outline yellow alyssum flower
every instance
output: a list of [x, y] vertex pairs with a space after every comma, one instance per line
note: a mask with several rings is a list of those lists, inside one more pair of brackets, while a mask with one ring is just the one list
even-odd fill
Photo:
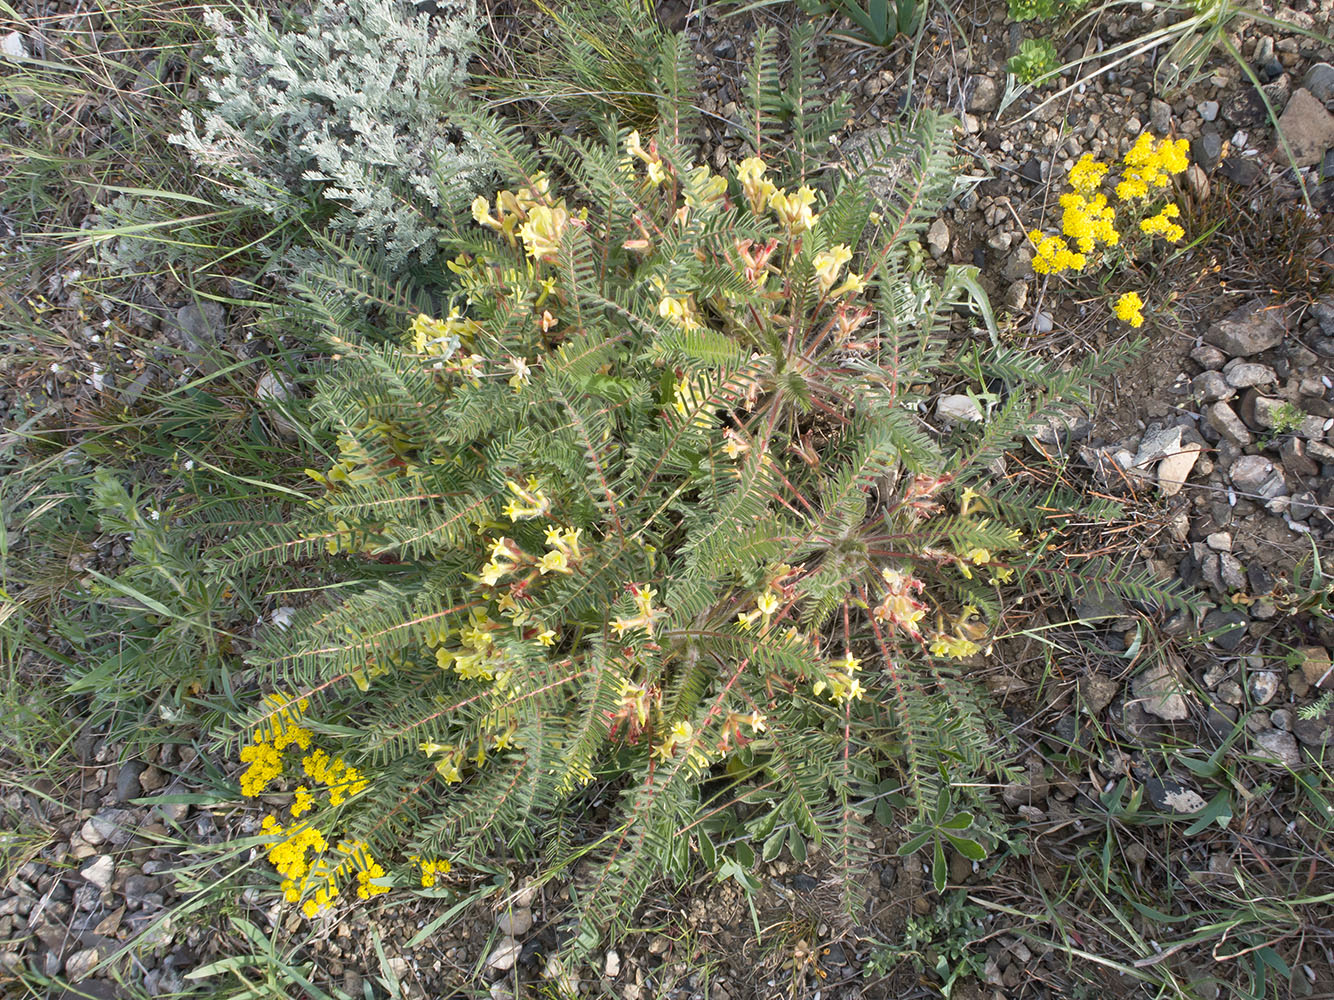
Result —
[[1060, 197], [1059, 202], [1063, 208], [1062, 229], [1064, 235], [1075, 240], [1081, 252], [1086, 254], [1092, 252], [1099, 243], [1111, 246], [1119, 243], [1120, 235], [1115, 226], [1115, 214], [1104, 195], [1098, 193], [1090, 198], [1076, 192], [1067, 192]]
[[1081, 271], [1087, 262], [1084, 254], [1071, 251], [1063, 238], [1056, 236], [1045, 236], [1038, 230], [1033, 230], [1027, 235], [1035, 248], [1035, 255], [1032, 264], [1035, 273], [1056, 275], [1068, 270]]
[[1114, 314], [1120, 319], [1128, 323], [1135, 328], [1142, 327], [1144, 320], [1142, 311], [1144, 303], [1137, 292], [1131, 291], [1120, 296], [1116, 301], [1113, 307]]
[[1184, 229], [1172, 220], [1178, 218], [1180, 214], [1180, 209], [1176, 204], [1168, 203], [1156, 215], [1143, 219], [1140, 224], [1141, 231], [1149, 235], [1158, 235], [1170, 242], [1178, 242], [1184, 235]]
[[243, 796], [253, 798], [263, 793], [269, 783], [282, 772], [281, 753], [269, 742], [260, 742], [242, 748], [239, 754], [240, 761], [249, 765], [240, 777], [240, 785]]
[[1072, 167], [1069, 177], [1069, 184], [1073, 190], [1085, 196], [1090, 195], [1097, 190], [1108, 170], [1108, 165], [1095, 161], [1091, 153], [1085, 153], [1077, 163]]
[[816, 254], [813, 260], [813, 266], [822, 292], [828, 292], [836, 283], [844, 265], [852, 259], [852, 252], [847, 245], [840, 244]]
[[294, 799], [289, 811], [294, 819], [314, 809], [315, 800], [313, 795], [306, 786], [302, 785], [295, 788]]
[[1189, 165], [1189, 141], [1164, 139], [1156, 142], [1151, 132], [1142, 132], [1123, 159], [1124, 169], [1121, 182], [1116, 185], [1116, 196], [1122, 200], [1146, 199], [1155, 189], [1166, 188], [1171, 176], [1185, 171]]
[[448, 874], [452, 869], [452, 863], [445, 859], [427, 860], [413, 854], [409, 860], [417, 863], [420, 869], [420, 882], [422, 887], [429, 888], [434, 886], [438, 876]]

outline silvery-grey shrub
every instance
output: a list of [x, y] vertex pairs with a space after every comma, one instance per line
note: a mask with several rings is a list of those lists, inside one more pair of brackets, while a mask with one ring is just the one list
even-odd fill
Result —
[[204, 17], [217, 36], [216, 54], [206, 58], [211, 71], [202, 86], [209, 106], [200, 119], [186, 111], [182, 132], [171, 139], [187, 148], [196, 165], [223, 178], [228, 198], [282, 220], [325, 209], [322, 198], [334, 204], [329, 226], [383, 251], [391, 268], [434, 256], [440, 220], [479, 189], [487, 173], [483, 153], [448, 119], [447, 108], [461, 99], [469, 54], [475, 39], [476, 12], [473, 0], [449, 0], [427, 14], [405, 0], [319, 0], [295, 30], [277, 30], [263, 13], [244, 9], [238, 24], [211, 10]]

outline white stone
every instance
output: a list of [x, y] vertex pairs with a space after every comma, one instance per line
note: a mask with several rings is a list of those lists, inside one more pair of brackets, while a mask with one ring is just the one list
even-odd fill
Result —
[[19, 32], [15, 31], [7, 34], [0, 41], [0, 55], [7, 59], [14, 60], [20, 60], [29, 58], [30, 54], [25, 36]]
[[86, 880], [104, 891], [109, 888], [114, 876], [115, 867], [112, 857], [108, 855], [101, 855], [96, 857], [80, 871], [81, 876]]
[[505, 938], [487, 959], [487, 966], [500, 971], [507, 971], [515, 965], [521, 951], [520, 943], [511, 938]]
[[938, 401], [936, 413], [939, 418], [957, 423], [962, 422], [980, 422], [983, 418], [982, 410], [976, 400], [964, 394], [943, 395]]
[[619, 974], [621, 967], [621, 960], [618, 953], [613, 949], [607, 951], [605, 959], [604, 973], [607, 978], [613, 978]]
[[78, 982], [86, 978], [93, 970], [101, 959], [100, 951], [96, 948], [91, 948], [76, 952], [68, 958], [65, 967], [65, 975], [71, 982]]

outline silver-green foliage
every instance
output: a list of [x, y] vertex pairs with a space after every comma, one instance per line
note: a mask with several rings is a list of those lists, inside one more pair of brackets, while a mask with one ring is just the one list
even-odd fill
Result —
[[481, 150], [446, 117], [449, 102], [458, 102], [475, 33], [475, 8], [469, 0], [441, 4], [437, 14], [418, 13], [401, 0], [331, 0], [316, 5], [299, 30], [276, 30], [262, 13], [245, 11], [238, 25], [212, 10], [204, 18], [217, 35], [216, 54], [206, 59], [212, 70], [203, 87], [210, 107], [200, 118], [186, 111], [181, 133], [171, 138], [185, 147], [197, 165], [224, 178], [229, 199], [284, 221], [322, 210], [321, 199], [336, 204], [329, 225], [383, 251], [394, 269], [415, 257], [427, 260], [436, 252], [439, 218], [473, 193], [486, 171]]

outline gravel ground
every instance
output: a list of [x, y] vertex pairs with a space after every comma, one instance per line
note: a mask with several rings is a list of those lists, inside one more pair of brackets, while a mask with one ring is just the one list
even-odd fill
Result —
[[[1072, 79], [1007, 102], [1004, 63], [1032, 26], [1006, 25], [1002, 5], [979, 3], [928, 25], [915, 63], [904, 46], [884, 52], [827, 40], [816, 48], [828, 92], [849, 94], [854, 110], [839, 140], [845, 152], [908, 107], [937, 107], [960, 115], [959, 143], [978, 182], [932, 226], [925, 251], [935, 263], [977, 263], [1012, 343], [1062, 359], [1127, 338], [1098, 298], [1033, 277], [1025, 231], [1050, 220], [1061, 180], [1079, 155], [1120, 156], [1143, 129], [1190, 139], [1193, 165], [1181, 188], [1192, 236], [1221, 221], [1214, 238], [1142, 278], [1156, 296], [1174, 296], [1143, 331], [1150, 348], [1107, 389], [1101, 406], [1031, 440], [1033, 452], [1066, 456], [1065, 482], [1122, 501], [1125, 513], [1106, 538], [1164, 579], [1177, 578], [1206, 604], [1202, 622], [1099, 603], [1042, 612], [1054, 624], [1074, 613], [1097, 618], [1080, 653], [1050, 663], [1036, 643], [1010, 642], [1003, 655], [975, 666], [1011, 723], [1028, 780], [1001, 789], [1006, 810], [1027, 829], [1029, 853], [993, 870], [953, 858], [950, 882], [967, 887], [978, 946], [975, 973], [955, 997], [1065, 997], [1098, 969], [1071, 970], [1051, 927], [1002, 910], [1031, 908], [1036, 883], [1091, 953], [1115, 955], [1125, 944], [1088, 917], [1098, 901], [1062, 893], [1070, 872], [1099, 840], [1086, 810], [1124, 778], [1143, 791], [1148, 816], [1199, 812], [1215, 786], [1179, 764], [1183, 755], [1203, 759], [1230, 740], [1239, 814], [1202, 836], [1175, 840], [1166, 825], [1123, 826], [1117, 857], [1142, 885], [1243, 886], [1242, 893], [1315, 896], [1333, 890], [1327, 854], [1290, 774], [1328, 765], [1334, 716], [1301, 717], [1333, 684], [1334, 621], [1327, 606], [1290, 614], [1293, 567], [1313, 550], [1334, 554], [1334, 225], [1334, 53], [1299, 34], [1247, 26], [1237, 38], [1302, 165], [1299, 176], [1286, 165], [1261, 101], [1236, 65], [1215, 59], [1187, 93], [1160, 93], [1154, 52], [1043, 103]], [[190, 988], [183, 975], [236, 942], [221, 914], [170, 914], [189, 889], [176, 875], [190, 845], [217, 843], [254, 821], [237, 808], [190, 804], [204, 767], [191, 749], [164, 744], [125, 761], [121, 749], [85, 729], [73, 744], [72, 782], [3, 793], [4, 826], [42, 832], [0, 886], [0, 978], [24, 969], [68, 979], [87, 997], [130, 996], [111, 971], [152, 997]], [[876, 829], [869, 910], [855, 924], [839, 914], [836, 886], [820, 858], [762, 866], [756, 897], [705, 880], [649, 901], [637, 933], [584, 972], [587, 991], [629, 999], [875, 998], [934, 995], [909, 963], [871, 975], [876, 942], [901, 942], [908, 924], [947, 920], [917, 858], [897, 859], [898, 831]], [[13, 454], [18, 426], [83, 427], [107, 407], [133, 408], [142, 394], [273, 349], [253, 336], [246, 308], [197, 303], [170, 281], [120, 283], [112, 296], [85, 280], [97, 263], [64, 261], [27, 294], [41, 296], [46, 338], [5, 344], [0, 456]], [[350, 996], [387, 995], [394, 981], [403, 997], [518, 996], [543, 973], [568, 889], [528, 885], [519, 869], [502, 890], [410, 948], [442, 903], [395, 894], [318, 928], [298, 957]], [[738, 157], [741, 138], [726, 126], [749, 49], [750, 22], [677, 11], [699, 58], [706, 123], [700, 151], [710, 163]], [[1326, 906], [1284, 952], [1312, 996], [1334, 993], [1334, 912]], [[1101, 52], [1156, 25], [1133, 7], [1130, 16], [1097, 18], [1069, 40], [1064, 57]], [[1234, 974], [1204, 943], [1162, 957], [1207, 997], [1209, 977]], [[1332, 6], [1321, 0], [1279, 12], [1298, 26], [1330, 33]], [[239, 899], [236, 911], [267, 933], [278, 912], [258, 897]], [[25, 251], [24, 234], [9, 232], [0, 260], [11, 278]], [[1097, 987], [1114, 996], [1135, 995], [1141, 987], [1108, 970]], [[136, 957], [91, 971], [133, 939]], [[1005, 474], [1031, 474], [1018, 455]], [[958, 343], [977, 334], [960, 320]]]

